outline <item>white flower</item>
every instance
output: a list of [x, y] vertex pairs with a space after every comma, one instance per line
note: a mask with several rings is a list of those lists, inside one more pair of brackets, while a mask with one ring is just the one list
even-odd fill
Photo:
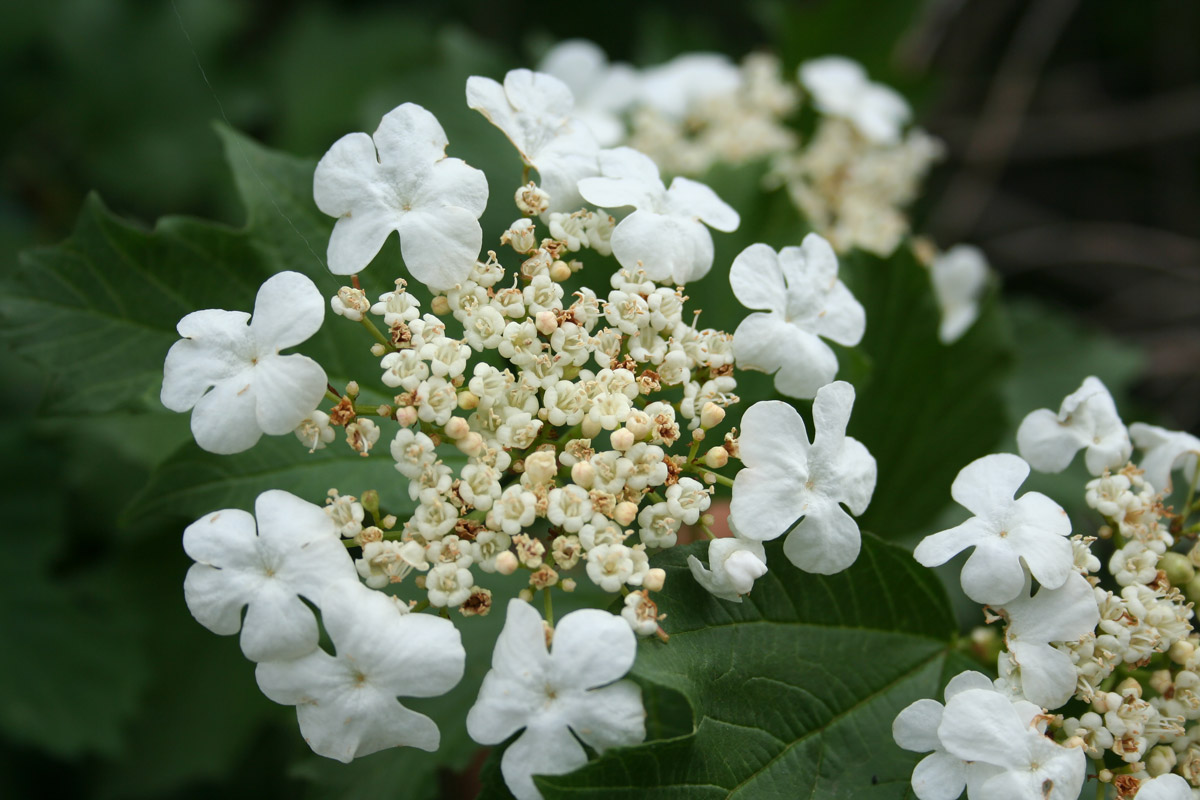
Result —
[[833, 380], [838, 368], [837, 357], [821, 337], [850, 347], [859, 343], [866, 328], [865, 310], [837, 277], [838, 259], [828, 241], [815, 234], [808, 234], [800, 247], [784, 247], [778, 254], [766, 244], [752, 244], [736, 257], [730, 271], [730, 284], [736, 297], [744, 306], [765, 311], [748, 315], [739, 325], [733, 336], [733, 352], [738, 366], [776, 373], [775, 386], [780, 393], [799, 398], [812, 398], [820, 387]]
[[940, 565], [965, 548], [974, 546], [975, 550], [964, 566], [961, 575], [961, 585], [969, 597], [979, 603], [1001, 605], [1013, 600], [1026, 582], [1022, 561], [1041, 585], [1054, 589], [1062, 586], [1073, 570], [1073, 550], [1067, 537], [1071, 531], [1071, 523], [1065, 511], [1051, 499], [1039, 492], [1029, 492], [1014, 500], [1014, 494], [1029, 474], [1029, 465], [1013, 454], [993, 454], [978, 459], [962, 469], [952, 484], [951, 493], [955, 501], [976, 515], [958, 526], [926, 537], [914, 551], [915, 560], [928, 567]]
[[296, 658], [317, 648], [318, 630], [315, 618], [300, 596], [316, 601], [322, 590], [329, 585], [358, 584], [353, 562], [339, 538], [333, 521], [325, 510], [279, 489], [260, 494], [255, 505], [255, 516], [234, 508], [211, 513], [190, 525], [183, 534], [183, 548], [196, 563], [188, 570], [183, 589], [189, 610], [202, 625], [217, 634], [230, 635], [241, 630], [241, 647], [247, 658], [256, 661]]
[[1085, 578], [1073, 571], [1061, 586], [1055, 589], [1043, 587], [1031, 597], [1026, 590], [1003, 606], [1003, 613], [1008, 617], [1005, 640], [1012, 659], [1020, 666], [1021, 693], [1029, 700], [1045, 708], [1054, 709], [1066, 703], [1076, 691], [1076, 669], [1067, 653], [1050, 646], [1051, 642], [1075, 642], [1094, 630], [1100, 619], [1094, 591]]
[[1132, 452], [1130, 437], [1118, 414], [1113, 398], [1099, 378], [1086, 377], [1079, 389], [1064, 399], [1057, 414], [1049, 409], [1038, 409], [1026, 416], [1017, 431], [1018, 451], [1031, 467], [1042, 472], [1060, 472], [1067, 467], [1079, 449], [1086, 448], [1086, 465], [1091, 474], [1100, 475], [1107, 469], [1117, 469], [1127, 462]]
[[335, 438], [335, 433], [331, 426], [328, 414], [315, 409], [308, 417], [301, 421], [294, 431], [298, 440], [309, 447], [310, 453], [323, 449]]
[[431, 697], [446, 693], [457, 684], [463, 674], [465, 658], [460, 636], [451, 622], [430, 615], [403, 613], [391, 597], [355, 584], [345, 587], [332, 587], [321, 597], [322, 620], [337, 653], [335, 657], [319, 649], [297, 660], [260, 663], [256, 671], [257, 684], [268, 698], [283, 705], [295, 705], [302, 735], [315, 753], [344, 762], [394, 746], [413, 746], [430, 752], [438, 748], [440, 737], [437, 726], [429, 717], [409, 710], [399, 703], [396, 697]]
[[586, 570], [589, 577], [598, 586], [607, 592], [616, 592], [635, 574], [634, 549], [619, 543], [596, 544], [588, 549]]
[[488, 190], [485, 174], [459, 159], [445, 157], [448, 140], [435, 116], [420, 106], [407, 102], [385, 115], [373, 137], [361, 132], [339, 138], [318, 163], [314, 177], [314, 200], [322, 212], [338, 218], [328, 246], [329, 269], [340, 276], [359, 272], [371, 262], [393, 230], [399, 233], [404, 262], [413, 276], [434, 290], [448, 288], [466, 279], [474, 266], [483, 240], [478, 220], [487, 204]]
[[682, 118], [699, 102], [712, 97], [731, 94], [742, 88], [742, 76], [737, 66], [726, 55], [715, 53], [694, 52], [682, 54], [668, 62], [645, 70], [641, 79], [640, 99], [642, 103], [672, 119]]
[[682, 284], [703, 277], [711, 267], [713, 259], [712, 237], [706, 225], [724, 232], [734, 232], [740, 223], [739, 215], [706, 185], [681, 177], [675, 177], [669, 189], [664, 186], [655, 163], [647, 156], [631, 148], [623, 147], [601, 152], [599, 158], [601, 177], [587, 178], [579, 182], [579, 192], [590, 202], [604, 208], [635, 207], [635, 211], [618, 223], [611, 236], [612, 251], [620, 264], [631, 270], [640, 266], [651, 280]]
[[741, 603], [741, 596], [750, 592], [755, 580], [767, 572], [765, 549], [760, 542], [738, 537], [717, 538], [709, 542], [708, 555], [709, 570], [693, 555], [688, 555], [688, 565], [696, 581], [705, 589], [717, 597], [734, 602]]
[[587, 762], [587, 755], [575, 736], [597, 751], [640, 743], [646, 735], [640, 689], [630, 681], [619, 681], [631, 668], [636, 652], [636, 636], [624, 619], [596, 609], [584, 609], [565, 615], [555, 628], [553, 645], [548, 653], [542, 619], [528, 603], [514, 599], [509, 602], [506, 623], [497, 641], [490, 672], [485, 676], [478, 699], [467, 715], [467, 732], [480, 744], [497, 745], [524, 727], [524, 732], [505, 750], [500, 767], [507, 786], [519, 800], [533, 800], [542, 797], [532, 781], [533, 774], [553, 775], [568, 773]]
[[478, 111], [505, 134], [517, 149], [525, 163], [539, 171], [542, 187], [550, 196], [549, 211], [574, 211], [582, 204], [577, 185], [580, 179], [596, 175], [598, 170], [596, 158], [599, 147], [587, 125], [572, 117], [573, 101], [570, 89], [557, 77], [524, 69], [507, 72], [503, 85], [486, 77], [474, 76], [467, 79], [466, 92], [468, 106]]
[[454, 561], [435, 565], [426, 576], [426, 584], [430, 604], [437, 607], [458, 606], [467, 600], [474, 584], [474, 578], [470, 570], [459, 566]]
[[798, 69], [799, 80], [813, 96], [815, 106], [822, 114], [848, 119], [866, 139], [876, 143], [889, 144], [898, 142], [902, 128], [909, 118], [911, 112], [905, 99], [888, 86], [870, 81], [861, 65], [847, 58], [836, 56], [830, 56], [804, 62]]
[[326, 372], [314, 361], [300, 354], [280, 355], [280, 351], [305, 341], [320, 329], [324, 315], [324, 298], [310, 279], [296, 272], [283, 272], [269, 278], [258, 290], [253, 317], [244, 312], [213, 309], [192, 312], [181, 319], [176, 329], [183, 338], [172, 346], [165, 359], [161, 403], [177, 413], [192, 409], [191, 429], [198, 445], [212, 453], [231, 454], [251, 448], [264, 433], [275, 435], [290, 433], [315, 410], [326, 392]]
[[813, 407], [815, 438], [810, 445], [803, 420], [792, 406], [779, 401], [758, 402], [745, 412], [739, 444], [744, 467], [735, 477], [730, 515], [744, 538], [762, 541], [775, 539], [791, 527], [783, 550], [794, 565], [808, 572], [831, 574], [849, 567], [857, 557], [861, 544], [858, 525], [841, 506], [843, 502], [855, 516], [864, 513], [876, 485], [877, 464], [864, 445], [845, 433], [855, 395], [852, 385], [839, 380], [818, 390]]
[[961, 338], [977, 319], [979, 312], [979, 300], [986, 286], [988, 277], [988, 264], [981, 250], [971, 245], [959, 244], [938, 255], [930, 266], [931, 283], [941, 312], [939, 338], [945, 344], [951, 344]]
[[1077, 800], [1085, 778], [1086, 758], [1082, 749], [1063, 747], [1041, 733], [1016, 704], [997, 692], [988, 689], [972, 688], [958, 693], [948, 699], [937, 732], [941, 744], [949, 754], [964, 761], [974, 762], [968, 771], [968, 794], [972, 800]]
[[1185, 432], [1169, 431], [1161, 427], [1142, 423], [1134, 423], [1128, 430], [1138, 447], [1146, 451], [1139, 465], [1144, 470], [1146, 479], [1155, 490], [1167, 492], [1172, 488], [1171, 472], [1182, 467], [1187, 484], [1194, 482], [1197, 466], [1197, 459], [1200, 454], [1200, 439]]
[[1183, 777], [1173, 774], [1164, 774], [1143, 783], [1135, 796], [1136, 800], [1192, 800], [1193, 794], [1191, 786]]
[[610, 64], [604, 51], [594, 43], [581, 39], [572, 39], [560, 43], [547, 52], [538, 66], [538, 71], [556, 77], [568, 87], [574, 96], [574, 116], [589, 128], [600, 145], [607, 147], [617, 143], [625, 136], [625, 127], [620, 116], [637, 98], [639, 83], [635, 70], [628, 65], [619, 63]]

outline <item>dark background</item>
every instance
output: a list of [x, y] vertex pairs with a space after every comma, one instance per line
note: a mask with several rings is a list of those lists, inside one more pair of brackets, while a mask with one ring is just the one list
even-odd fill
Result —
[[[475, 70], [500, 78], [506, 68], [533, 64], [549, 42], [578, 35], [594, 39], [615, 58], [647, 66], [686, 50], [717, 50], [737, 58], [757, 47], [777, 52], [789, 72], [804, 59], [832, 53], [851, 55], [912, 100], [920, 124], [946, 141], [949, 152], [914, 212], [917, 228], [945, 247], [964, 240], [983, 247], [1012, 297], [1033, 296], [1142, 348], [1145, 360], [1133, 393], [1166, 424], [1200, 431], [1200, 4], [1176, 1], [1080, 0], [827, 0], [823, 2], [546, 4], [509, 2], [375, 3], [104, 0], [4, 4], [0, 19], [0, 243], [8, 270], [18, 250], [66, 237], [87, 192], [96, 190], [116, 213], [149, 224], [160, 215], [184, 213], [239, 223], [241, 215], [211, 122], [221, 119], [272, 147], [315, 158], [347, 130], [370, 130], [381, 113], [404, 100], [440, 92], [444, 75]], [[291, 796], [302, 790], [298, 777], [321, 771], [299, 763], [294, 716], [262, 700], [235, 646], [219, 651], [235, 670], [197, 662], [171, 626], [191, 624], [181, 607], [157, 617], [108, 595], [115, 582], [144, 581], [146, 603], [174, 596], [187, 563], [173, 537], [129, 544], [112, 532], [125, 483], [143, 480], [77, 445], [69, 423], [34, 420], [42, 389], [36, 372], [2, 352], [6, 512], [1, 579], [24, 580], [24, 559], [44, 554], [48, 580], [21, 592], [0, 624], [0, 647], [17, 626], [38, 627], [37, 612], [60, 605], [92, 614], [76, 627], [39, 629], [63, 663], [41, 663], [10, 652], [0, 670], [0, 796], [19, 797], [59, 790], [81, 797]], [[86, 685], [97, 708], [79, 718], [102, 728], [81, 732], [42, 730], [18, 702], [26, 686]], [[210, 708], [173, 700], [180, 693], [202, 697], [205, 681], [228, 681], [227, 702], [254, 709], [236, 730], [215, 730]], [[163, 644], [159, 661], [91, 659], [97, 650], [131, 648], [147, 639]], [[373, 796], [406, 796], [405, 785], [375, 786]], [[463, 791], [453, 776], [445, 775], [444, 797]], [[334, 782], [322, 795], [353, 796]], [[196, 647], [208, 648], [213, 638], [200, 630]]]

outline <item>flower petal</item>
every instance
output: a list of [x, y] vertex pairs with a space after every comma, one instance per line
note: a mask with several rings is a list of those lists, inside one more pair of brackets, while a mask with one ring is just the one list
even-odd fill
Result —
[[786, 289], [778, 255], [769, 245], [758, 243], [745, 248], [734, 260], [730, 268], [729, 281], [734, 295], [743, 306], [754, 309], [783, 311], [785, 307]]
[[975, 550], [964, 565], [960, 577], [962, 587], [967, 596], [978, 603], [992, 605], [1003, 605], [1019, 595], [1025, 585], [1025, 574], [1020, 561], [1011, 548], [995, 537], [989, 537], [977, 543]]
[[254, 369], [254, 388], [257, 424], [266, 434], [279, 435], [290, 433], [318, 407], [325, 394], [328, 383], [325, 371], [314, 360], [299, 354], [283, 356], [263, 356]]
[[645, 713], [640, 687], [632, 681], [624, 680], [608, 686], [573, 695], [569, 698], [563, 712], [571, 728], [583, 742], [600, 752], [612, 747], [636, 745], [645, 739]]
[[443, 159], [448, 142], [445, 132], [435, 116], [422, 106], [412, 103], [404, 103], [384, 115], [372, 138], [378, 151], [380, 164], [387, 168], [409, 170], [415, 165], [425, 165]]
[[262, 430], [257, 421], [255, 390], [252, 384], [255, 369], [249, 368], [216, 385], [196, 403], [191, 416], [191, 430], [198, 445], [203, 449], [216, 454], [232, 454], [249, 449], [261, 438]]
[[363, 271], [377, 255], [392, 232], [398, 229], [400, 218], [399, 212], [382, 205], [371, 205], [363, 208], [351, 216], [344, 216], [338, 219], [333, 229], [327, 249], [327, 267], [333, 275], [352, 275]]
[[468, 210], [454, 206], [446, 206], [435, 210], [414, 210], [405, 214], [399, 225], [402, 255], [406, 265], [413, 276], [430, 288], [436, 290], [448, 289], [464, 281], [474, 266], [482, 243], [482, 231], [476, 216]]
[[714, 229], [724, 232], [734, 232], [741, 222], [737, 212], [720, 198], [710, 187], [705, 184], [682, 177], [676, 177], [667, 191], [667, 208], [672, 214], [685, 215], [698, 219]]
[[258, 355], [276, 354], [281, 350], [304, 342], [320, 329], [324, 317], [325, 301], [321, 293], [311, 279], [297, 272], [286, 271], [274, 275], [261, 285], [257, 294], [250, 330], [256, 343]]
[[251, 317], [244, 312], [208, 309], [190, 313], [181, 319], [177, 326], [178, 333], [185, 338], [173, 344], [165, 360], [163, 381], [160, 399], [164, 406], [173, 411], [182, 412], [191, 409], [205, 392], [217, 383], [227, 379], [248, 367], [254, 350], [247, 323]]
[[970, 463], [959, 472], [951, 486], [951, 495], [955, 501], [981, 518], [990, 521], [996, 521], [1005, 516], [1013, 504], [1014, 495], [1029, 474], [1029, 465], [1017, 455], [1001, 453], [984, 456]]
[[835, 502], [822, 499], [822, 502], [810, 502], [805, 518], [789, 533], [784, 545], [784, 553], [795, 566], [804, 571], [819, 574], [833, 574], [848, 568], [856, 559], [861, 547], [861, 536], [857, 523]]
[[944, 708], [943, 704], [931, 699], [921, 699], [909, 705], [899, 713], [893, 722], [892, 728], [893, 738], [897, 745], [906, 750], [917, 752], [927, 752], [941, 749], [941, 744], [937, 736], [937, 728], [940, 723]]
[[557, 686], [578, 686], [589, 689], [608, 684], [626, 675], [632, 666], [636, 653], [637, 641], [632, 629], [623, 618], [598, 609], [581, 609], [565, 615], [556, 625], [550, 655], [550, 679]]
[[541, 800], [542, 796], [532, 781], [532, 775], [558, 775], [570, 772], [587, 763], [587, 756], [581, 744], [560, 724], [532, 725], [508, 747], [502, 758], [501, 769], [506, 784], [517, 800]]
[[917, 764], [913, 771], [911, 783], [915, 794], [921, 800], [956, 800], [962, 793], [967, 781], [967, 763], [945, 752], [934, 752]]
[[352, 213], [356, 215], [365, 209], [377, 204], [371, 196], [364, 192], [364, 187], [378, 180], [379, 165], [374, 141], [368, 134], [361, 132], [346, 134], [335, 142], [317, 164], [314, 174], [313, 192], [315, 203], [322, 212], [332, 217], [346, 217]]
[[1058, 415], [1049, 409], [1038, 409], [1027, 415], [1020, 424], [1017, 434], [1018, 451], [1031, 467], [1041, 472], [1054, 473], [1060, 472], [1068, 466], [1080, 448], [1088, 444], [1081, 430], [1061, 422]]

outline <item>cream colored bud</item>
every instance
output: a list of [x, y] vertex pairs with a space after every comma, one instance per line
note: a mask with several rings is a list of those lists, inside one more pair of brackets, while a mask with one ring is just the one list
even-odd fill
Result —
[[458, 393], [457, 397], [459, 408], [466, 410], [473, 410], [478, 407], [479, 399], [474, 393], [468, 390], [465, 390]]
[[495, 558], [495, 567], [497, 572], [502, 575], [510, 575], [514, 573], [519, 565], [516, 555], [510, 551], [505, 551], [498, 554]]
[[534, 596], [534, 592], [530, 589], [526, 588], [521, 590], [518, 594], [518, 598], [528, 603], [532, 602]]
[[613, 518], [619, 525], [630, 525], [637, 516], [638, 510], [637, 505], [630, 501], [622, 501], [616, 505], [613, 514]]
[[352, 398], [357, 396], [360, 392], [360, 387], [358, 383], [352, 380], [353, 381], [348, 382], [345, 388], [345, 395], [346, 395]]
[[455, 442], [456, 447], [462, 452], [469, 456], [474, 456], [479, 454], [485, 445], [482, 436], [477, 432], [471, 432]]
[[1177, 762], [1177, 755], [1171, 747], [1164, 745], [1158, 745], [1151, 749], [1145, 760], [1147, 771], [1152, 778], [1170, 772]]
[[377, 342], [371, 345], [370, 352], [377, 357], [381, 357], [388, 352], [386, 347], [382, 344]]
[[542, 334], [548, 336], [552, 334], [558, 328], [558, 324], [556, 316], [553, 311], [544, 310], [537, 313], [535, 317], [535, 328]]
[[560, 586], [564, 592], [573, 592], [576, 588], [576, 580], [568, 578], [561, 581]]
[[406, 406], [396, 409], [396, 418], [400, 425], [404, 427], [408, 427], [416, 423], [418, 418], [418, 413], [416, 408], [409, 406]]
[[394, 528], [398, 521], [396, 516], [392, 514], [388, 514], [381, 520], [381, 524], [384, 530], [390, 530]]
[[557, 472], [557, 466], [555, 452], [547, 450], [539, 450], [529, 455], [525, 460], [525, 473], [535, 484], [546, 484], [553, 480]]
[[1166, 573], [1167, 578], [1172, 586], [1181, 587], [1185, 586], [1195, 578], [1197, 572], [1187, 555], [1175, 552], [1167, 552], [1159, 559], [1158, 568]]
[[458, 440], [470, 433], [470, 426], [466, 419], [461, 417], [452, 417], [444, 426], [445, 433], [453, 440]]
[[572, 273], [570, 265], [561, 260], [555, 260], [551, 266], [549, 273], [551, 280], [560, 283], [569, 279]]
[[1114, 775], [1112, 771], [1108, 769], [1101, 769], [1097, 775], [1097, 779], [1102, 783], [1111, 783], [1114, 777]]
[[1183, 665], [1189, 660], [1194, 653], [1196, 648], [1194, 644], [1187, 640], [1177, 640], [1170, 648], [1168, 652], [1170, 659], [1177, 664]]
[[653, 426], [653, 422], [645, 412], [635, 409], [630, 412], [625, 424], [625, 428], [631, 432], [635, 440], [641, 440], [649, 434]]
[[600, 421], [588, 416], [583, 419], [581, 426], [582, 435], [586, 438], [593, 438], [599, 434], [602, 429]]
[[391, 418], [394, 412], [394, 408], [388, 404], [382, 404], [377, 407], [377, 415], [383, 418]]
[[726, 413], [724, 408], [711, 402], [706, 402], [701, 410], [700, 417], [700, 424], [702, 428], [712, 428], [718, 425], [724, 420]]
[[645, 589], [656, 592], [661, 590], [664, 586], [666, 574], [664, 569], [659, 568], [649, 569], [643, 578], [643, 585]]
[[704, 461], [707, 466], [714, 469], [718, 469], [727, 465], [730, 456], [723, 446], [716, 446], [709, 449], [704, 456]]
[[1132, 697], [1136, 699], [1141, 699], [1143, 688], [1138, 680], [1131, 676], [1120, 682], [1116, 688], [1117, 693], [1126, 698]]
[[623, 452], [628, 450], [635, 444], [635, 437], [627, 428], [621, 428], [616, 430], [611, 434], [610, 439], [611, 446], [616, 450]]
[[696, 442], [701, 442], [705, 439], [706, 435], [704, 429], [698, 428], [691, 431], [691, 438]]
[[574, 483], [585, 489], [591, 489], [594, 484], [595, 474], [595, 470], [591, 463], [584, 461], [578, 461], [571, 467], [571, 478]]
[[432, 312], [438, 316], [444, 316], [450, 312], [450, 305], [447, 297], [443, 295], [435, 295], [432, 300], [430, 307]]

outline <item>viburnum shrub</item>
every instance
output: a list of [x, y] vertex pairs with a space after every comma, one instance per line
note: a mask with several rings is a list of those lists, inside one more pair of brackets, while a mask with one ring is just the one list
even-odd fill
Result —
[[[370, 462], [372, 482], [305, 496], [269, 487], [249, 509], [213, 510], [185, 529], [185, 599], [197, 621], [217, 634], [237, 635], [267, 698], [296, 708], [301, 736], [317, 754], [347, 762], [397, 745], [437, 751], [442, 730], [465, 719], [432, 718], [405, 705], [449, 692], [469, 673], [480, 687], [464, 728], [479, 745], [504, 746], [498, 767], [506, 788], [522, 800], [591, 787], [594, 796], [641, 796], [657, 786], [699, 796], [866, 796], [868, 785], [929, 800], [1076, 799], [1090, 775], [1101, 797], [1192, 798], [1200, 778], [1200, 649], [1192, 609], [1198, 439], [1143, 423], [1126, 428], [1104, 383], [1090, 376], [1059, 407], [1030, 412], [1016, 431], [1017, 453], [989, 453], [963, 466], [948, 491], [969, 517], [916, 543], [912, 557], [859, 531], [876, 493], [901, 498], [926, 476], [871, 454], [880, 431], [906, 431], [907, 417], [859, 423], [855, 388], [874, 389], [856, 350], [877, 319], [859, 296], [870, 284], [843, 276], [842, 261], [909, 253], [932, 302], [900, 314], [934, 313], [938, 358], [952, 358], [977, 325], [990, 274], [979, 251], [963, 245], [942, 252], [911, 234], [905, 212], [941, 145], [910, 122], [907, 102], [844, 57], [811, 59], [788, 81], [774, 58], [756, 53], [739, 66], [712, 54], [689, 54], [643, 71], [614, 63], [585, 41], [554, 48], [539, 69], [467, 80], [466, 102], [509, 139], [510, 169], [487, 174], [461, 159], [432, 111], [407, 101], [384, 115], [374, 133], [349, 133], [331, 145], [313, 174], [313, 201], [334, 222], [325, 261], [346, 283], [327, 299], [308, 276], [289, 270], [272, 275], [238, 310], [198, 309], [182, 318], [163, 370], [162, 405], [190, 414], [195, 443], [214, 454], [239, 454], [268, 436], [294, 436], [297, 450], [345, 448]], [[739, 208], [694, 176], [745, 163], [763, 164], [755, 192], [784, 191], [797, 211], [780, 246], [757, 242], [723, 261], [715, 244], [758, 213], [752, 199]], [[332, 369], [301, 353], [324, 325], [351, 328], [378, 365], [333, 386]], [[1074, 489], [1096, 516], [1082, 531], [1055, 498], [1022, 488], [1031, 471], [1062, 472], [1082, 449], [1091, 480]], [[963, 554], [960, 587], [988, 624], [956, 643], [941, 585], [923, 571]], [[733, 332], [711, 328], [688, 290], [717, 267], [704, 302], [745, 311]], [[659, 686], [685, 696], [692, 728], [663, 737], [658, 721]], [[490, 613], [506, 616], [491, 653], [468, 650], [462, 635]], [[512, 224], [492, 231], [480, 223], [488, 206], [510, 208]], [[392, 510], [380, 497], [397, 485], [409, 502]], [[914, 345], [902, 336], [887, 352], [901, 361]], [[1187, 498], [1171, 507], [1168, 494], [1181, 474]], [[395, 232], [401, 260], [379, 255]], [[877, 394], [867, 413], [886, 415]]]

